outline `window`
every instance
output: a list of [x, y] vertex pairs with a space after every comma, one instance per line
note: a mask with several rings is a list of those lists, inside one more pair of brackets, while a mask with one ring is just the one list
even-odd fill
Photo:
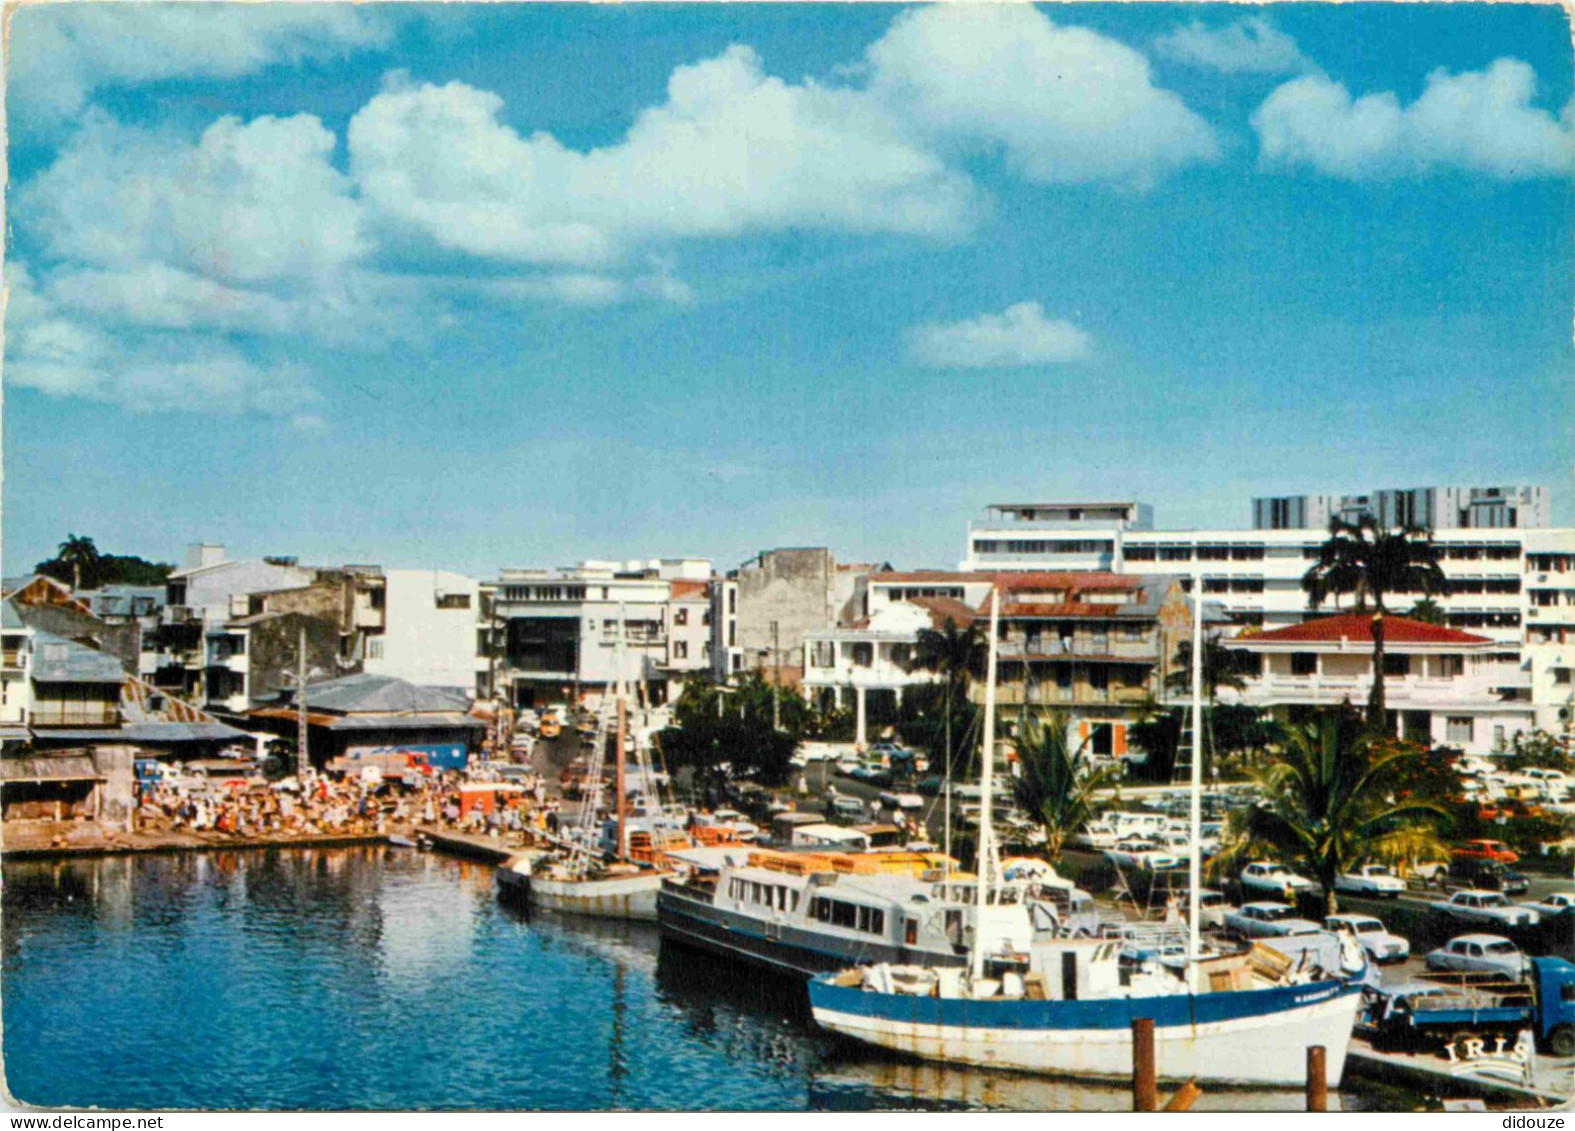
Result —
[[1385, 676], [1408, 676], [1410, 672], [1410, 655], [1386, 653], [1383, 662], [1383, 669]]
[[856, 905], [840, 901], [831, 901], [831, 924], [851, 929], [857, 929], [857, 913], [859, 909]]
[[1318, 666], [1316, 653], [1297, 652], [1291, 655], [1291, 671], [1294, 676], [1310, 676], [1316, 674]]
[[834, 644], [830, 641], [814, 641], [811, 655], [811, 665], [815, 667], [826, 668], [834, 666]]
[[1567, 667], [1558, 667], [1552, 669], [1553, 677], [1553, 682], [1557, 685], [1569, 685], [1571, 682], [1571, 669]]
[[685, 626], [689, 623], [688, 618], [688, 609], [682, 607], [675, 610], [673, 620], [674, 626]]
[[1457, 655], [1446, 655], [1435, 658], [1435, 669], [1438, 673], [1438, 678], [1458, 678], [1464, 674], [1464, 657]]
[[852, 661], [856, 666], [869, 667], [873, 664], [873, 644], [866, 642], [860, 642], [852, 645], [851, 656]]
[[674, 656], [678, 659], [688, 659], [688, 642], [679, 640], [674, 642]]
[[1107, 691], [1109, 684], [1109, 668], [1103, 664], [1093, 664], [1088, 667], [1088, 682], [1091, 689], [1100, 692]]
[[[469, 593], [457, 593], [455, 594], [438, 594], [436, 600], [436, 608], [446, 610], [463, 610], [471, 608], [471, 599]], [[381, 594], [381, 590], [373, 592]]]
[[380, 659], [384, 658], [384, 641], [382, 637], [376, 636], [367, 638], [367, 659]]
[[1451, 716], [1447, 718], [1446, 729], [1446, 742], [1472, 742], [1474, 733], [1474, 719], [1469, 716]]
[[[378, 587], [369, 590], [369, 603], [371, 608], [380, 610], [385, 608], [386, 600], [386, 589]], [[467, 603], [465, 607], [468, 607], [468, 596]]]

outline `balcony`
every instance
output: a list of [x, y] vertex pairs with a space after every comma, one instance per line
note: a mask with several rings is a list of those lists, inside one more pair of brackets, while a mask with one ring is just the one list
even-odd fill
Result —
[[107, 703], [40, 700], [35, 703], [30, 715], [30, 725], [38, 727], [77, 727], [110, 728], [119, 727], [121, 722], [118, 704]]
[[1138, 663], [1155, 664], [1159, 658], [1157, 641], [1151, 640], [1134, 640], [1112, 637], [1100, 638], [1082, 635], [1069, 639], [1047, 635], [1036, 641], [1009, 640], [1001, 643], [997, 653], [1002, 660], [1026, 660], [1051, 662], [1082, 659], [1097, 660], [1113, 657]]

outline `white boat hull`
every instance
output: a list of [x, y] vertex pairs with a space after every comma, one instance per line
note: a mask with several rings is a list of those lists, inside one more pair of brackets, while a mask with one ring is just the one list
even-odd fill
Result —
[[[1307, 1048], [1315, 1044], [1325, 1047], [1328, 1085], [1336, 1086], [1341, 1078], [1360, 996], [1350, 993], [1271, 1013], [1208, 1023], [1155, 1025], [1156, 1069], [1160, 1078], [1243, 1086], [1293, 1086], [1305, 1083]], [[827, 1029], [874, 1045], [931, 1060], [1087, 1079], [1131, 1079], [1133, 1048], [1131, 1028], [988, 1028], [987, 1009], [972, 1010], [968, 1026], [902, 1021], [815, 1005], [814, 1020]]]
[[604, 918], [655, 922], [657, 918], [657, 894], [661, 886], [661, 874], [653, 871], [604, 879], [560, 880], [531, 876], [528, 882], [528, 899], [534, 907], [566, 913]]

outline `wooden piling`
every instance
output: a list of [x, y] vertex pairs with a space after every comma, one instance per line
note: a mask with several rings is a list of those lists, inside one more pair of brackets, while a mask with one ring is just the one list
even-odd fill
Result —
[[1154, 1021], [1150, 1018], [1137, 1018], [1132, 1021], [1133, 1051], [1133, 1066], [1132, 1083], [1134, 1112], [1154, 1112], [1158, 1109]]
[[1322, 1046], [1314, 1045], [1307, 1048], [1306, 1110], [1310, 1112], [1327, 1112], [1326, 1049]]
[[1196, 1084], [1195, 1080], [1190, 1080], [1183, 1084], [1165, 1105], [1162, 1111], [1167, 1112], [1186, 1112], [1190, 1110], [1193, 1104], [1202, 1095], [1202, 1089]]

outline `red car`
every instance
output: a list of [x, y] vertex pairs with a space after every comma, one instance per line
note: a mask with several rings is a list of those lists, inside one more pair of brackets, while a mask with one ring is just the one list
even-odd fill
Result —
[[1494, 840], [1479, 839], [1469, 841], [1462, 847], [1454, 850], [1454, 856], [1459, 859], [1470, 859], [1489, 860], [1505, 864], [1517, 863], [1520, 857], [1503, 842]]

